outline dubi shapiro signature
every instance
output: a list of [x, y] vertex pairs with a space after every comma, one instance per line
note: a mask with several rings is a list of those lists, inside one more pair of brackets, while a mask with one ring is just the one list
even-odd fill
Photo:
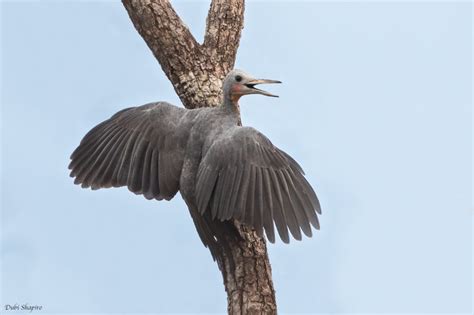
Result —
[[4, 310], [7, 311], [27, 311], [31, 312], [36, 311], [41, 311], [43, 308], [43, 306], [39, 305], [31, 305], [27, 303], [21, 305], [17, 303], [13, 304], [5, 304], [4, 306]]

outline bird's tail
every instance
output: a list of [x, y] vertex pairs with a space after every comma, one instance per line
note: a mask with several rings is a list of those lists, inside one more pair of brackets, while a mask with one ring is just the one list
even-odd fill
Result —
[[189, 207], [191, 216], [201, 240], [205, 246], [209, 249], [213, 258], [217, 263], [220, 269], [223, 270], [225, 265], [225, 260], [227, 260], [232, 271], [235, 269], [235, 263], [233, 256], [232, 248], [231, 244], [243, 240], [234, 224], [230, 221], [213, 220], [211, 216], [211, 212], [207, 211], [202, 215], [191, 207]]

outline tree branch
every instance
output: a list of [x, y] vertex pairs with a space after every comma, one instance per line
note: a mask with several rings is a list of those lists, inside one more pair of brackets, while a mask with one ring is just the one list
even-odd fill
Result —
[[176, 92], [186, 107], [191, 108], [206, 106], [198, 103], [198, 99], [203, 98], [195, 95], [200, 93], [194, 88], [189, 88], [194, 86], [193, 82], [196, 78], [201, 76], [196, 68], [197, 61], [205, 59], [201, 52], [200, 46], [194, 38], [189, 30], [172, 7], [169, 1], [163, 0], [122, 0], [123, 3], [135, 27], [147, 44], [160, 64], [167, 77], [172, 83]]
[[[265, 240], [261, 237], [251, 228], [234, 221], [233, 223], [241, 235], [242, 239], [238, 240], [232, 239], [228, 241], [232, 257], [226, 257], [226, 252], [222, 251], [224, 265], [221, 270], [223, 274], [225, 289], [228, 296], [228, 314], [276, 314], [277, 309], [275, 296], [275, 292], [273, 286], [270, 262], [268, 256]], [[232, 268], [233, 264], [230, 262], [235, 262], [235, 268]]]
[[176, 63], [179, 59], [174, 58], [175, 54], [180, 53], [182, 58], [188, 60], [194, 58], [193, 54], [200, 53], [199, 45], [187, 27], [176, 13], [169, 2], [165, 0], [158, 0], [154, 1], [148, 0], [124, 0], [123, 3], [129, 14], [136, 28], [158, 60], [167, 76], [173, 81], [179, 79], [175, 77], [177, 71], [182, 70], [183, 66]]
[[206, 22], [206, 27], [204, 43], [203, 45], [206, 49], [211, 57], [217, 59], [221, 63], [232, 61], [232, 64], [227, 66], [225, 70], [229, 70], [233, 68], [233, 61], [235, 61], [236, 55], [240, 40], [241, 33], [244, 23], [244, 0], [231, 1], [225, 0], [214, 0], [211, 4]]
[[218, 106], [221, 102], [221, 83], [226, 74], [233, 68], [243, 24], [244, 0], [234, 0], [230, 1], [220, 0], [213, 1], [210, 8], [204, 45], [199, 45], [187, 27], [179, 17], [167, 0], [122, 0], [124, 5], [135, 27], [147, 44], [159, 62], [163, 70], [173, 85], [176, 92], [185, 107], [192, 108], [210, 106]]

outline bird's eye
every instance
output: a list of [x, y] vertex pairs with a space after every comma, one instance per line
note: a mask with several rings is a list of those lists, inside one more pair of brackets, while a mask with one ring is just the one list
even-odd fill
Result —
[[238, 82], [241, 82], [242, 81], [242, 77], [240, 75], [236, 75], [238, 76], [235, 76], [235, 80]]

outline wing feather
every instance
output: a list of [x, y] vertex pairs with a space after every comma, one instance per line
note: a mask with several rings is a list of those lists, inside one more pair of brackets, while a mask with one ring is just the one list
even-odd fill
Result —
[[254, 226], [255, 198], [256, 173], [255, 166], [251, 165], [250, 167], [249, 182], [247, 193], [247, 198], [245, 206], [245, 211], [242, 211], [242, 214], [241, 221], [245, 222], [253, 226]]
[[306, 207], [310, 208], [310, 205], [306, 206], [301, 196], [299, 191], [294, 187], [293, 181], [287, 169], [282, 171], [282, 172], [286, 179], [289, 191], [289, 195], [292, 196], [292, 200], [294, 201], [294, 208], [296, 217], [299, 225], [306, 236], [311, 237], [312, 235], [312, 231], [309, 222], [308, 218], [306, 217], [305, 208]]
[[127, 142], [125, 148], [123, 155], [118, 166], [117, 173], [117, 180], [118, 186], [122, 186], [127, 183], [133, 152], [134, 146], [136, 141], [138, 140], [139, 132], [134, 130], [130, 135], [130, 137]]
[[143, 164], [142, 183], [142, 194], [143, 192], [145, 198], [151, 200], [149, 199], [153, 199], [153, 196], [148, 193], [151, 183], [151, 161], [153, 149], [150, 143], [148, 143]]
[[72, 160], [69, 167], [72, 171], [71, 172], [71, 176], [75, 176], [76, 180], [75, 184], [81, 183], [83, 179], [92, 168], [90, 168], [95, 156], [100, 153], [102, 149], [105, 145], [109, 139], [113, 137], [115, 132], [119, 130], [119, 128], [110, 128], [101, 135], [96, 140], [96, 145], [84, 150], [78, 150], [81, 148], [76, 149], [78, 152], [76, 160]]
[[125, 109], [115, 114], [109, 119], [97, 125], [88, 132], [71, 155], [71, 161], [69, 165], [71, 172], [71, 177], [75, 177], [75, 183], [94, 189], [125, 186], [135, 193], [142, 194], [148, 199], [171, 199], [177, 192], [179, 188], [179, 180], [184, 158], [183, 152], [189, 135], [188, 127], [179, 125], [191, 121], [181, 119], [189, 112], [167, 103], [161, 102]]
[[[236, 209], [234, 209], [234, 214], [233, 218], [234, 218], [240, 221], [243, 219], [245, 211], [246, 201], [248, 197], [248, 187], [250, 183], [250, 169], [251, 165], [247, 164], [244, 164], [243, 171], [240, 188], [237, 197], [238, 198], [237, 205]], [[233, 217], [228, 215], [227, 217], [223, 217], [223, 218], [228, 220], [232, 218]]]
[[[95, 173], [92, 177], [90, 181], [91, 183], [102, 182], [106, 186], [110, 187], [110, 185], [107, 181], [109, 177], [106, 175], [110, 175], [110, 171], [112, 167], [114, 160], [117, 154], [117, 151], [124, 139], [126, 134], [126, 130], [121, 130], [117, 132], [119, 136], [111, 142], [111, 146], [108, 151], [106, 155], [102, 160], [99, 167], [97, 167]], [[90, 186], [94, 190], [100, 188], [96, 183]]]
[[88, 161], [89, 167], [85, 169], [81, 176], [82, 180], [82, 187], [85, 188], [91, 187], [93, 185], [93, 181], [97, 174], [100, 170], [101, 163], [105, 158], [111, 147], [120, 136], [120, 130], [118, 130], [114, 133], [111, 133], [109, 137], [106, 138], [100, 143], [98, 148], [93, 153]]
[[[289, 155], [276, 147], [263, 135], [252, 128], [235, 126], [228, 129], [217, 137], [203, 154], [197, 177], [196, 196], [200, 213], [211, 211], [212, 217], [221, 220], [235, 219], [251, 226], [261, 235], [264, 230], [269, 242], [275, 242], [275, 227], [283, 242], [289, 242], [290, 234], [299, 241], [302, 236], [301, 230], [307, 236], [312, 236], [311, 225], [319, 229], [319, 223], [317, 215], [320, 211], [319, 202], [312, 188], [305, 178], [301, 166]], [[208, 174], [218, 174], [215, 178]]]
[[255, 193], [255, 210], [254, 208], [255, 213], [253, 225], [260, 236], [263, 234], [263, 215], [264, 211], [263, 192], [263, 188], [262, 169], [257, 167], [256, 166], [256, 170]]
[[244, 174], [244, 168], [243, 168], [241, 163], [237, 164], [236, 174], [236, 178], [233, 189], [232, 190], [232, 195], [231, 195], [229, 208], [221, 215], [225, 218], [231, 218], [233, 213], [235, 212], [237, 213], [241, 211], [239, 208], [236, 208], [238, 204], [239, 198], [240, 198], [239, 193], [241, 186], [242, 179]]
[[281, 191], [283, 196], [284, 208], [286, 211], [284, 212], [288, 227], [293, 237], [297, 240], [301, 240], [301, 234], [300, 225], [298, 221], [295, 213], [296, 207], [292, 199], [292, 196], [289, 191], [288, 185], [283, 174], [284, 169], [276, 172], [280, 184], [283, 189]]
[[141, 193], [141, 188], [143, 169], [143, 162], [146, 151], [147, 142], [143, 137], [139, 137], [137, 141], [134, 146], [131, 160], [129, 168], [127, 183], [129, 190], [135, 193]]
[[[211, 215], [212, 213], [212, 219], [216, 219], [221, 199], [225, 198], [224, 194], [222, 192], [224, 187], [224, 183], [227, 175], [228, 174], [224, 172], [220, 172], [218, 176], [218, 181], [216, 185], [216, 191], [214, 195], [213, 196], [213, 201], [212, 210]], [[202, 213], [204, 213], [205, 209], [206, 208], [203, 208]]]
[[117, 166], [123, 153], [123, 150], [127, 141], [128, 136], [130, 135], [130, 131], [126, 130], [122, 133], [121, 138], [114, 147], [112, 155], [110, 157], [110, 161], [108, 161], [106, 170], [104, 172], [103, 177], [98, 180], [98, 182], [102, 182], [102, 186], [105, 188], [116, 187], [116, 181], [115, 177], [116, 171]]
[[267, 207], [265, 214], [263, 223], [268, 240], [273, 243], [275, 242], [274, 222], [274, 218], [273, 214], [274, 210], [271, 189], [272, 186], [270, 177], [269, 170], [263, 167], [262, 172], [263, 177], [264, 195], [265, 204]]
[[120, 130], [113, 135], [108, 142], [104, 144], [103, 148], [95, 155], [93, 161], [92, 159], [93, 166], [88, 173], [84, 177], [83, 183], [83, 187], [91, 187], [92, 189], [96, 188], [92, 184], [93, 180], [97, 177], [102, 174], [103, 168], [104, 166], [103, 161], [107, 159], [116, 142], [120, 140], [121, 134]]
[[229, 167], [225, 168], [223, 172], [225, 173], [224, 179], [225, 177], [225, 179], [222, 183], [222, 189], [218, 212], [222, 213], [226, 213], [227, 207], [231, 198], [232, 189], [232, 185], [234, 181], [234, 175], [232, 170], [233, 168], [229, 166]]
[[274, 214], [275, 224], [277, 228], [279, 234], [281, 238], [284, 243], [289, 243], [289, 237], [286, 219], [285, 216], [285, 212], [282, 195], [281, 196], [280, 184], [274, 170], [270, 170], [270, 174], [272, 185], [272, 195], [276, 201], [274, 204]]
[[229, 176], [228, 181], [226, 185], [227, 187], [226, 192], [223, 193], [229, 198], [226, 198], [222, 208], [220, 209], [222, 212], [222, 216], [226, 217], [226, 213], [229, 217], [231, 215], [234, 209], [231, 207], [231, 203], [233, 198], [234, 191], [237, 189], [236, 185], [238, 174], [237, 176], [238, 166], [234, 166], [229, 169]]
[[213, 191], [216, 184], [217, 176], [217, 172], [212, 171], [210, 168], [203, 168], [201, 172], [198, 176], [198, 180], [196, 186], [202, 188], [202, 197], [198, 202], [198, 208], [200, 209], [207, 205], [211, 197], [212, 191]]
[[320, 228], [318, 219], [315, 211], [311, 211], [307, 209], [314, 209], [314, 204], [311, 200], [307, 193], [305, 188], [301, 180], [301, 178], [298, 179], [300, 180], [295, 180], [294, 182], [296, 190], [299, 191], [306, 203], [306, 204], [312, 206], [310, 207], [305, 207], [305, 213], [309, 221], [314, 228], [318, 229]]

